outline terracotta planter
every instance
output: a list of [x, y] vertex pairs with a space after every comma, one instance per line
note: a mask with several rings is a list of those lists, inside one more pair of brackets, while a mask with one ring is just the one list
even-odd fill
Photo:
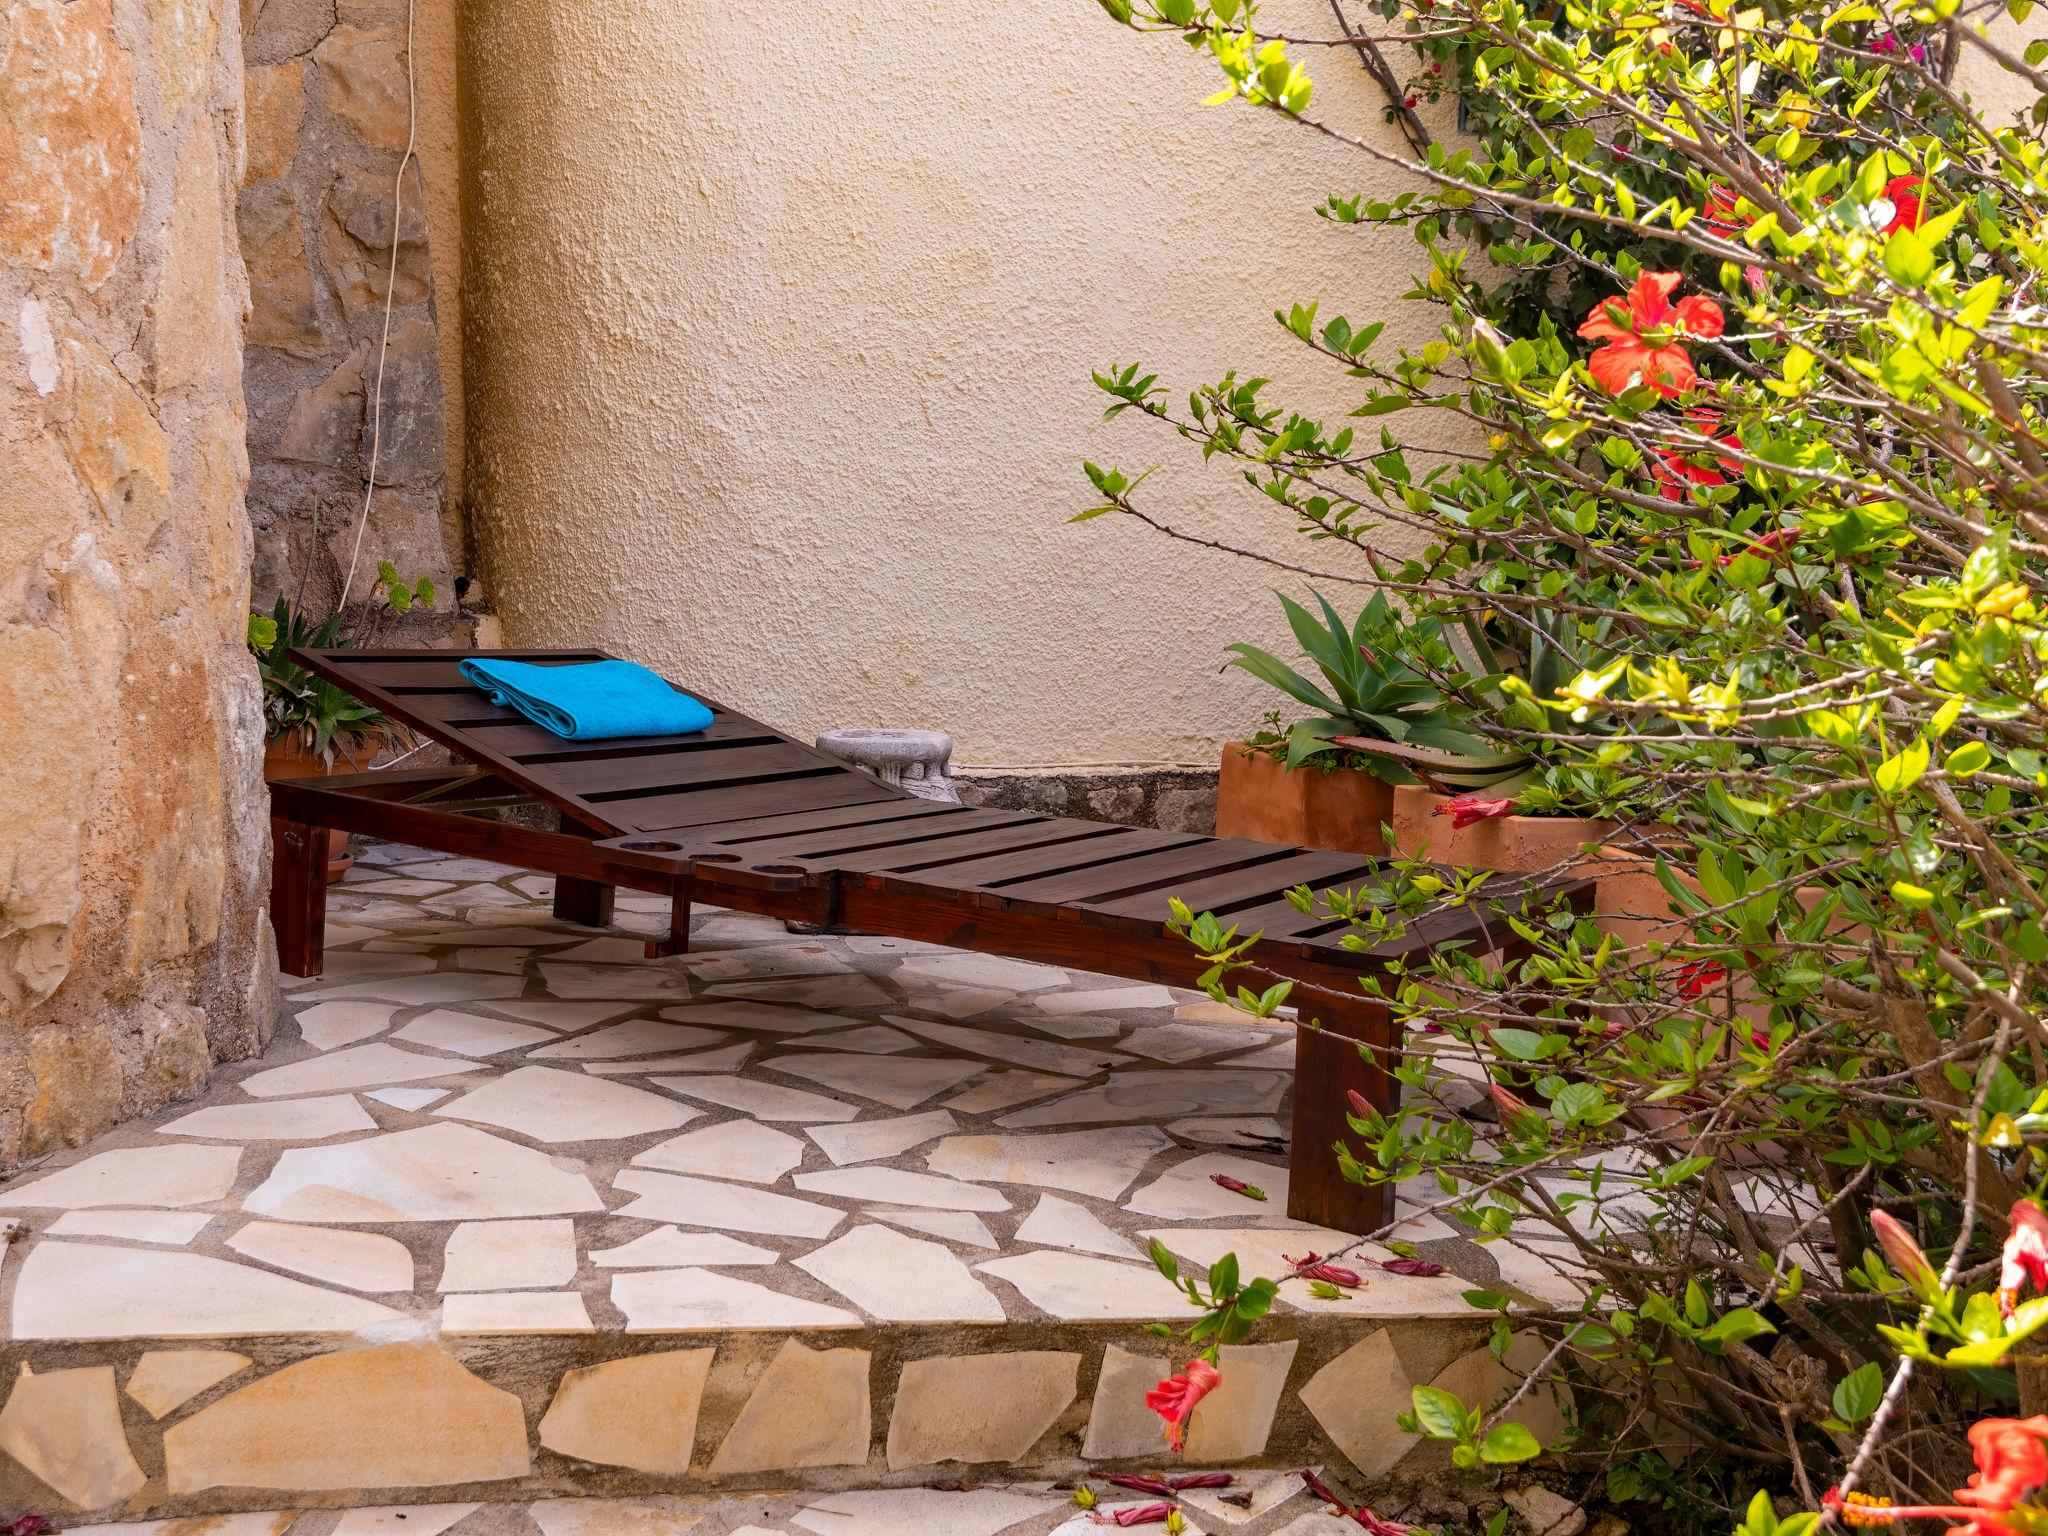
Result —
[[1434, 863], [1511, 872], [1541, 870], [1578, 858], [1581, 844], [1597, 843], [1614, 833], [1612, 822], [1567, 816], [1510, 816], [1478, 822], [1455, 830], [1451, 817], [1434, 813], [1451, 798], [1419, 785], [1402, 785], [1393, 790], [1395, 847], [1409, 856], [1426, 847], [1428, 858]]
[[1389, 852], [1384, 829], [1393, 819], [1393, 786], [1365, 772], [1347, 769], [1325, 770], [1311, 766], [1290, 771], [1279, 759], [1234, 741], [1222, 749], [1216, 835], [1381, 856]]
[[[270, 740], [265, 746], [264, 775], [266, 780], [323, 777], [333, 773], [353, 773], [363, 771], [368, 761], [367, 753], [353, 758], [337, 747], [331, 767], [301, 742], [290, 740]], [[329, 885], [338, 882], [352, 865], [354, 856], [348, 851], [348, 833], [340, 829], [327, 829], [328, 850], [327, 879]], [[273, 836], [277, 830], [273, 819]]]

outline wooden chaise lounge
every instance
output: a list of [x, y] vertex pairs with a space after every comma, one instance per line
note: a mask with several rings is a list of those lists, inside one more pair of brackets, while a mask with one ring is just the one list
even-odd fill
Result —
[[[1332, 1147], [1344, 1134], [1347, 1089], [1390, 1108], [1399, 1090], [1385, 1069], [1398, 1055], [1387, 1008], [1361, 994], [1357, 977], [1381, 964], [1459, 940], [1483, 951], [1514, 942], [1504, 923], [1471, 904], [1415, 923], [1400, 942], [1365, 954], [1340, 947], [1348, 925], [1303, 915], [1286, 898], [1290, 888], [1351, 888], [1374, 873], [1374, 861], [1358, 855], [925, 801], [714, 703], [714, 725], [697, 735], [580, 742], [563, 739], [490, 701], [458, 673], [459, 652], [300, 649], [301, 664], [452, 751], [460, 765], [270, 783], [275, 835], [273, 918], [284, 972], [311, 977], [322, 967], [325, 830], [331, 827], [554, 874], [556, 916], [585, 925], [607, 924], [616, 886], [672, 897], [670, 937], [648, 944], [655, 956], [686, 949], [691, 901], [1179, 986], [1191, 985], [1204, 968], [1189, 944], [1166, 930], [1169, 896], [1263, 937], [1257, 963], [1299, 983], [1289, 1215], [1344, 1231], [1374, 1231], [1389, 1213], [1385, 1189], [1343, 1179]], [[486, 654], [545, 665], [607, 660], [600, 651], [504, 651]], [[536, 804], [559, 813], [559, 830], [542, 830], [503, 812]]]

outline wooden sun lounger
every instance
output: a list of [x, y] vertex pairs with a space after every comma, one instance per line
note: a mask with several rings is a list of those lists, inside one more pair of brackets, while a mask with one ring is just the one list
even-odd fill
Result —
[[[1290, 888], [1348, 889], [1374, 874], [1374, 861], [1358, 855], [925, 801], [713, 703], [714, 725], [695, 736], [566, 741], [489, 700], [458, 674], [462, 652], [299, 650], [301, 664], [450, 749], [464, 765], [271, 782], [274, 828], [273, 917], [283, 971], [301, 977], [321, 970], [326, 827], [553, 873], [555, 915], [587, 926], [608, 923], [617, 886], [671, 897], [670, 935], [648, 945], [651, 956], [684, 950], [691, 901], [1179, 986], [1191, 986], [1204, 968], [1191, 946], [1165, 929], [1170, 896], [1264, 937], [1253, 957], [1266, 970], [1295, 980], [1298, 1013], [1289, 1215], [1344, 1231], [1372, 1231], [1387, 1219], [1387, 1190], [1344, 1181], [1332, 1145], [1346, 1135], [1346, 1090], [1386, 1108], [1396, 1104], [1398, 1048], [1386, 1006], [1361, 994], [1359, 975], [1450, 942], [1510, 951], [1519, 944], [1503, 922], [1469, 905], [1415, 922], [1399, 942], [1365, 953], [1341, 947], [1349, 925], [1302, 915], [1285, 897]], [[543, 665], [607, 660], [599, 651], [478, 652]], [[536, 803], [559, 812], [560, 830], [540, 830], [502, 813]]]

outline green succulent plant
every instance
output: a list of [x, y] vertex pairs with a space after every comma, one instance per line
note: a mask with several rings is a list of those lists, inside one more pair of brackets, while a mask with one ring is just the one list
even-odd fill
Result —
[[391, 724], [381, 712], [307, 670], [289, 656], [294, 647], [330, 648], [340, 643], [338, 616], [317, 624], [280, 595], [271, 615], [251, 614], [248, 621], [247, 641], [257, 660], [263, 689], [266, 735], [269, 740], [294, 740], [306, 746], [331, 766], [337, 743], [348, 747], [390, 732]]
[[[1349, 625], [1321, 593], [1313, 593], [1321, 617], [1284, 594], [1278, 594], [1295, 639], [1320, 676], [1319, 683], [1260, 647], [1241, 642], [1230, 645], [1228, 666], [1241, 668], [1317, 713], [1293, 723], [1285, 733], [1285, 763], [1291, 768], [1360, 747], [1397, 749], [1367, 752], [1375, 759], [1373, 772], [1394, 782], [1412, 782], [1411, 757], [1482, 763], [1499, 756], [1483, 739], [1461, 725], [1461, 713], [1432, 680], [1428, 667], [1440, 673], [1462, 669], [1435, 619], [1407, 622], [1383, 593], [1376, 593]], [[1519, 754], [1504, 761], [1526, 762]]]

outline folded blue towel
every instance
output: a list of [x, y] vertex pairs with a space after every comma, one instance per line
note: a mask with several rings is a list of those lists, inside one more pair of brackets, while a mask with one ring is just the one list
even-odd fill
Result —
[[650, 670], [622, 659], [551, 667], [498, 659], [472, 658], [458, 664], [461, 674], [489, 695], [494, 704], [515, 709], [564, 739], [583, 740], [694, 733], [708, 728], [714, 719], [711, 710], [698, 700], [678, 691]]

